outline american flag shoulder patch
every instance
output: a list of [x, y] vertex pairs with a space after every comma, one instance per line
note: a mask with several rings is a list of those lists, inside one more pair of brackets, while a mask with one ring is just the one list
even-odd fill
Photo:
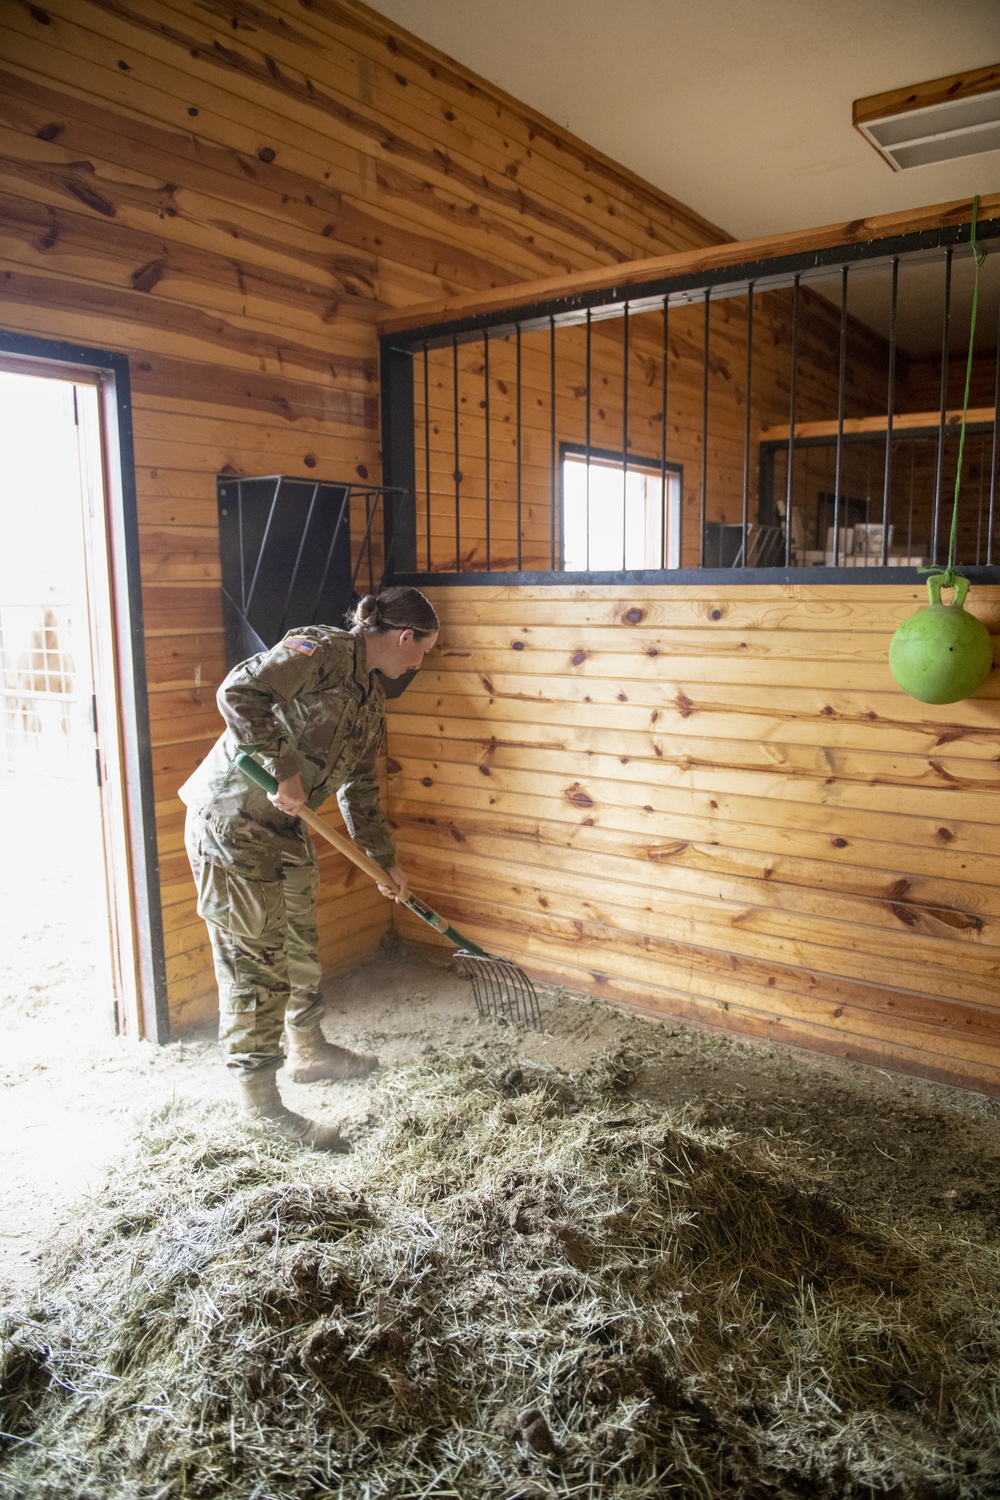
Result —
[[317, 648], [318, 642], [302, 636], [289, 636], [282, 641], [283, 646], [309, 656], [313, 654]]

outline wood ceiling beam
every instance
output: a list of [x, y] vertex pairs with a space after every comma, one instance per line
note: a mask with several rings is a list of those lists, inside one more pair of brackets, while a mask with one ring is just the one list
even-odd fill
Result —
[[[527, 282], [516, 283], [486, 295], [476, 293], [416, 304], [405, 310], [393, 309], [377, 318], [380, 335], [390, 335], [505, 311], [607, 289], [619, 289], [807, 252], [860, 244], [969, 223], [972, 212], [972, 199], [968, 199], [748, 240], [732, 242]], [[1000, 194], [980, 197], [979, 221], [1000, 217]]]

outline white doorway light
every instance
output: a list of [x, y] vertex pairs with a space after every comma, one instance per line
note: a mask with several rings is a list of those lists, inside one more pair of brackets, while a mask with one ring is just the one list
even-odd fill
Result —
[[[24, 920], [24, 938], [47, 934], [55, 943], [42, 942], [32, 983], [17, 969], [0, 976], [0, 1000], [20, 988], [68, 1009], [63, 1024], [84, 1023], [90, 1001], [122, 1031], [139, 1035], [136, 946], [115, 637], [117, 631], [107, 508], [101, 385], [96, 375], [55, 373], [47, 362], [0, 362], [0, 515], [6, 544], [0, 553], [0, 795], [13, 847], [40, 857], [32, 879], [21, 882], [33, 892]], [[76, 948], [90, 956], [69, 984], [79, 991], [64, 1003], [64, 971]], [[20, 894], [16, 884], [0, 903], [10, 920]]]

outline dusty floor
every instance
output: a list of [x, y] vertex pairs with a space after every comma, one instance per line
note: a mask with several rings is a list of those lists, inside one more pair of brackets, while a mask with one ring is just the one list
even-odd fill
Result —
[[[19, 1300], [34, 1286], [42, 1243], [73, 1219], [76, 1201], [100, 1190], [103, 1170], [127, 1146], [139, 1120], [169, 1100], [226, 1098], [229, 1084], [208, 1031], [161, 1048], [128, 1043], [111, 1035], [99, 884], [85, 854], [93, 848], [94, 810], [76, 787], [49, 787], [44, 797], [7, 786], [1, 810], [17, 858], [0, 872], [0, 1291]], [[939, 1225], [959, 1238], [992, 1239], [1000, 1225], [1000, 1102], [857, 1065], [828, 1063], [778, 1047], [759, 1046], [677, 1023], [651, 1023], [583, 998], [551, 990], [544, 994], [545, 1031], [522, 1036], [521, 1057], [573, 1073], [609, 1047], [628, 1047], [640, 1056], [634, 1092], [653, 1103], [687, 1103], [695, 1120], [762, 1137], [782, 1136], [795, 1142], [803, 1164], [827, 1178], [835, 1192], [873, 1217], [898, 1224]], [[386, 1069], [426, 1052], [477, 1052], [502, 1039], [497, 1027], [478, 1021], [466, 983], [450, 972], [400, 953], [387, 952], [328, 990], [327, 1032], [332, 1038], [379, 1054]], [[287, 1086], [287, 1101], [303, 1112], [344, 1117], [358, 1134], [368, 1119], [368, 1089], [355, 1085]]]

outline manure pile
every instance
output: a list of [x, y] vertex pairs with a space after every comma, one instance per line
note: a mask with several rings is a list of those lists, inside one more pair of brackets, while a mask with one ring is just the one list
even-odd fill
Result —
[[913, 1242], [854, 1216], [780, 1153], [629, 1099], [629, 1059], [611, 1055], [576, 1077], [505, 1058], [430, 1057], [386, 1076], [373, 1089], [373, 1126], [351, 1159], [313, 1157], [236, 1126], [228, 1109], [177, 1109], [156, 1119], [52, 1273], [41, 1303], [0, 1327], [0, 1492], [14, 1500], [300, 1500], [313, 1496], [526, 1500], [544, 1496], [771, 1500], [890, 1496], [897, 1500], [983, 1500], [1000, 1494], [996, 1261], [980, 1248]]

